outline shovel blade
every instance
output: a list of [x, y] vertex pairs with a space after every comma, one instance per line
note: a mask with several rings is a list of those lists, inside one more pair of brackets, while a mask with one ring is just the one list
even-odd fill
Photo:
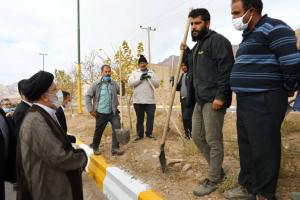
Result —
[[160, 151], [159, 159], [161, 167], [162, 172], [165, 173], [166, 172], [167, 162], [166, 160], [164, 148], [161, 146]]
[[115, 129], [117, 139], [120, 144], [125, 145], [129, 143], [130, 139], [130, 130], [128, 129]]

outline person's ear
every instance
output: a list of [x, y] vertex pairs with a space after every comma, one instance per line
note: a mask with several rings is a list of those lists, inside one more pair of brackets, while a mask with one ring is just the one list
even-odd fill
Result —
[[210, 21], [207, 21], [205, 24], [205, 25], [209, 30], [210, 25]]

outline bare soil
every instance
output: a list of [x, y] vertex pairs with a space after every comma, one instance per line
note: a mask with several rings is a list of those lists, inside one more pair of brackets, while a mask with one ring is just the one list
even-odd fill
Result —
[[[146, 138], [137, 142], [133, 141], [135, 137], [135, 133], [134, 127], [131, 132], [131, 142], [127, 145], [121, 147], [127, 152], [121, 157], [111, 157], [111, 127], [107, 127], [103, 136], [100, 147], [107, 161], [112, 164], [118, 166], [148, 184], [166, 200], [184, 200], [205, 199], [209, 200], [218, 199], [223, 199], [222, 192], [233, 187], [237, 184], [237, 176], [239, 169], [239, 158], [237, 146], [236, 131], [235, 125], [236, 121], [235, 113], [227, 113], [225, 119], [223, 132], [224, 136], [225, 156], [223, 165], [228, 178], [222, 183], [217, 191], [205, 197], [195, 197], [192, 193], [193, 188], [197, 186], [197, 182], [207, 177], [207, 163], [198, 151], [192, 141], [182, 140], [179, 136], [174, 127], [170, 125], [171, 129], [166, 144], [165, 150], [168, 161], [175, 159], [182, 159], [183, 161], [177, 164], [169, 165], [167, 173], [162, 173], [160, 167], [158, 158], [159, 152], [159, 144], [165, 122], [166, 114], [164, 110], [157, 110], [155, 120], [154, 135], [158, 140], [154, 140]], [[287, 200], [289, 191], [300, 191], [300, 113], [291, 113], [287, 117], [282, 127], [282, 166], [277, 190], [278, 200]], [[74, 133], [83, 141], [88, 144], [91, 143], [95, 124], [95, 120], [87, 114], [77, 115], [73, 115], [73, 117], [69, 114], [67, 118], [69, 126], [69, 132]], [[172, 115], [173, 119], [182, 131], [182, 127], [180, 119], [180, 113], [175, 111]], [[191, 169], [186, 172], [182, 172], [182, 167], [187, 164], [191, 164]], [[124, 123], [125, 127], [129, 127], [128, 119], [125, 115]], [[133, 124], [135, 128], [135, 116], [132, 112]]]

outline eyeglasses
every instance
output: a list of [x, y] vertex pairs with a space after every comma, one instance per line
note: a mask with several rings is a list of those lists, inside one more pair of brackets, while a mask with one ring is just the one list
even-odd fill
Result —
[[191, 22], [191, 26], [196, 25], [198, 25], [202, 23], [199, 21], [197, 22]]

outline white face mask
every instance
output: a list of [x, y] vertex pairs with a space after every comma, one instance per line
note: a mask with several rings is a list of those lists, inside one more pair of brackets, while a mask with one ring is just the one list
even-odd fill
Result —
[[[61, 90], [58, 90], [58, 91], [54, 97], [54, 98], [50, 100], [53, 105], [55, 105], [56, 108], [59, 108], [63, 102], [63, 94]], [[52, 95], [54, 94], [49, 94]]]
[[232, 23], [234, 28], [237, 30], [242, 31], [246, 30], [248, 27], [248, 25], [252, 19], [252, 15], [250, 18], [248, 22], [244, 24], [243, 19], [248, 12], [248, 10], [243, 16], [238, 18], [232, 19]]

